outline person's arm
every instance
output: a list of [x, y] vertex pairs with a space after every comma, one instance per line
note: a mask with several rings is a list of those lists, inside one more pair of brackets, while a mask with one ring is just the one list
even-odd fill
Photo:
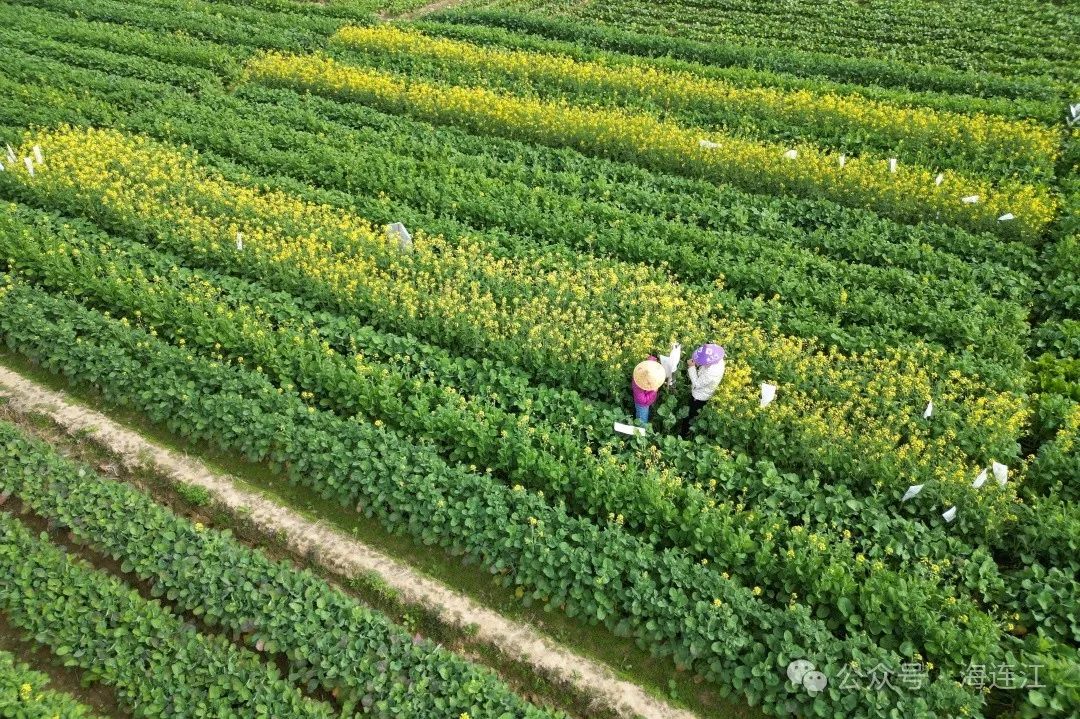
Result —
[[694, 389], [699, 386], [699, 373], [697, 365], [691, 361], [688, 365], [687, 372], [691, 385]]

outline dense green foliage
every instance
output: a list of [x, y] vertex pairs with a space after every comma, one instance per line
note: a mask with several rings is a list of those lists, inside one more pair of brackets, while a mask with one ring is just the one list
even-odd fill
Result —
[[[183, 437], [244, 456], [452, 561], [476, 563], [523, 602], [609, 628], [713, 687], [779, 715], [1075, 717], [1080, 700], [1068, 674], [1078, 664], [1080, 568], [1080, 316], [1076, 138], [1062, 124], [1079, 83], [1075, 21], [1060, 2], [772, 2], [680, 0], [676, 3], [483, 1], [384, 26], [372, 13], [406, 11], [421, 2], [250, 0], [13, 0], [0, 6], [0, 340], [11, 351]], [[33, 538], [5, 514], [0, 559], [33, 598], [0, 587], [0, 610], [130, 705], [158, 714], [199, 715], [207, 691], [276, 715], [329, 712], [294, 689], [332, 697], [346, 715], [540, 716], [488, 673], [410, 636], [311, 577], [174, 516], [129, 487], [103, 481], [2, 426], [0, 487], [104, 554], [173, 609], [230, 634], [243, 649], [191, 631], [178, 616]], [[630, 440], [611, 429], [628, 418], [630, 368], [676, 341], [726, 345], [727, 376], [686, 437], [676, 432], [690, 395], [684, 377], [661, 391], [647, 435]], [[161, 635], [164, 649], [139, 666], [148, 677], [206, 654], [205, 669], [176, 680], [174, 707], [116, 656], [140, 653]], [[1038, 664], [1044, 687], [982, 690], [962, 681], [970, 666]], [[840, 687], [843, 672], [876, 666], [929, 670], [920, 690]], [[110, 645], [74, 618], [105, 604], [124, 607], [123, 644]], [[809, 658], [831, 681], [819, 695], [786, 680], [794, 658]], [[412, 230], [414, 247], [404, 253], [383, 227], [399, 221]], [[255, 684], [249, 698], [219, 668], [225, 660]], [[993, 461], [1009, 465], [1008, 482], [974, 481]], [[778, 385], [776, 401], [759, 405], [760, 382]], [[75, 586], [69, 599], [43, 572]]]

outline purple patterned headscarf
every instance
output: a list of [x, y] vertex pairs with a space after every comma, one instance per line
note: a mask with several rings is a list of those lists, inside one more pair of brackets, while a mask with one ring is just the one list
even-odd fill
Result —
[[694, 351], [693, 358], [694, 362], [700, 366], [706, 366], [714, 364], [724, 359], [725, 355], [725, 349], [721, 346], [714, 344], [705, 344]]

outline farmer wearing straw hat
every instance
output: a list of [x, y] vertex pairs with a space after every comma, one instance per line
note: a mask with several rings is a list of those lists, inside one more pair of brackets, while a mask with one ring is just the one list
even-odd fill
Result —
[[646, 360], [641, 362], [634, 368], [631, 386], [635, 407], [636, 418], [644, 423], [648, 423], [649, 419], [650, 409], [657, 399], [659, 389], [666, 379], [666, 371], [655, 356], [651, 356]]
[[681, 432], [684, 436], [688, 433], [690, 426], [706, 403], [715, 393], [723, 378], [725, 371], [725, 351], [723, 347], [715, 344], [706, 344], [696, 349], [688, 363], [688, 374], [691, 386], [691, 400], [688, 415], [683, 424]]

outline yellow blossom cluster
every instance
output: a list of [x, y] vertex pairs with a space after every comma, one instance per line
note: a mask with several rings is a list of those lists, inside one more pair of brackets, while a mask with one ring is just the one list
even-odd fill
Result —
[[978, 113], [966, 114], [897, 106], [852, 95], [763, 87], [745, 87], [684, 72], [659, 69], [645, 65], [614, 65], [598, 61], [581, 61], [565, 56], [495, 47], [428, 35], [414, 29], [385, 25], [343, 27], [331, 38], [334, 43], [371, 55], [418, 57], [479, 73], [497, 72], [520, 84], [540, 82], [570, 90], [585, 91], [597, 97], [641, 98], [666, 109], [721, 108], [726, 112], [802, 126], [840, 128], [853, 135], [875, 133], [904, 146], [915, 144], [977, 156], [997, 153], [1037, 161], [1041, 166], [1052, 167], [1061, 144], [1055, 132], [1032, 121], [1010, 119]]
[[[886, 161], [856, 157], [841, 166], [833, 154], [811, 146], [793, 151], [782, 145], [759, 143], [720, 133], [709, 136], [710, 146], [702, 147], [703, 130], [618, 108], [596, 108], [497, 93], [482, 88], [450, 87], [400, 77], [390, 73], [354, 67], [322, 55], [300, 56], [271, 52], [254, 57], [245, 67], [246, 79], [343, 97], [427, 121], [460, 126], [480, 134], [501, 136], [636, 162], [651, 168], [732, 183], [749, 190], [826, 197], [840, 203], [869, 208], [900, 221], [921, 221], [930, 216], [971, 229], [995, 232], [1007, 237], [1035, 241], [1054, 216], [1058, 202], [1047, 188], [1006, 179], [998, 184], [946, 170], [939, 184], [932, 169], [907, 165], [892, 173]], [[974, 203], [961, 201], [970, 195], [979, 198]], [[1008, 212], [1013, 221], [997, 221]]]

